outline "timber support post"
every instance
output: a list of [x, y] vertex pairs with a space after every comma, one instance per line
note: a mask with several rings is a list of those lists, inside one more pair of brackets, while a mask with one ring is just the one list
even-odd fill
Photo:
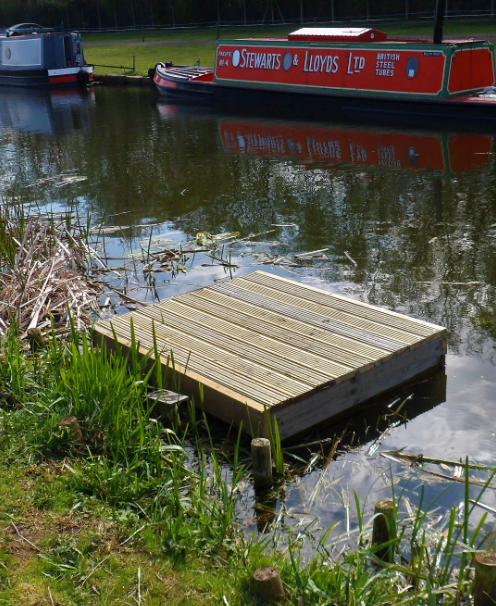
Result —
[[[391, 541], [396, 538], [396, 526], [394, 501], [388, 499], [384, 499], [376, 502], [375, 507], [375, 517], [373, 527], [373, 534], [372, 541], [373, 545], [383, 545]], [[394, 561], [394, 546], [390, 544], [376, 551], [376, 555], [382, 560], [390, 562]]]
[[496, 553], [492, 552], [484, 552], [475, 554], [474, 561], [475, 572], [473, 593], [474, 597], [474, 606], [493, 606], [496, 602]]
[[273, 483], [272, 474], [272, 462], [270, 441], [265, 438], [256, 438], [251, 441], [251, 451], [254, 483], [256, 488], [266, 489], [271, 487]]

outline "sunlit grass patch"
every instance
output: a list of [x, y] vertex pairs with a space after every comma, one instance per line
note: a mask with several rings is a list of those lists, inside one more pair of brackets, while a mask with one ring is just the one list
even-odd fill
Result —
[[[213, 66], [215, 57], [215, 46], [211, 45], [185, 46], [138, 46], [128, 47], [124, 46], [90, 47], [85, 50], [85, 55], [88, 63], [102, 65], [133, 67], [133, 56], [136, 56], [136, 73], [140, 75], [147, 75], [148, 69], [154, 67], [157, 62], [166, 62], [170, 61], [178, 65], [193, 65], [199, 59], [202, 66]], [[95, 73], [113, 73], [118, 74], [129, 73], [133, 70], [126, 70], [111, 68], [95, 67]]]

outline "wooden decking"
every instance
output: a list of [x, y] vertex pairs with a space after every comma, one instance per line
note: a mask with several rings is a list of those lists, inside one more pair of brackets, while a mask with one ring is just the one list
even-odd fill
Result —
[[104, 337], [111, 346], [114, 340], [112, 326], [122, 347], [130, 347], [132, 323], [142, 355], [153, 349], [153, 329], [156, 335], [162, 363], [171, 365], [170, 355], [173, 351], [175, 371], [181, 375], [181, 390], [199, 401], [199, 384], [203, 385], [204, 409], [229, 423], [242, 424], [245, 431], [267, 435], [266, 419], [276, 415], [282, 438], [288, 437], [333, 416], [340, 414], [383, 391], [390, 389], [443, 362], [446, 351], [446, 330], [441, 327], [327, 292], [261, 271], [256, 271], [243, 277], [173, 297], [163, 302], [96, 324], [95, 331], [97, 338]]

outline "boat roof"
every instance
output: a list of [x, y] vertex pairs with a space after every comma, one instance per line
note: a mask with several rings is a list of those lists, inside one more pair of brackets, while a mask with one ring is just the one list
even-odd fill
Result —
[[328, 41], [333, 42], [340, 41], [351, 41], [355, 42], [360, 41], [386, 41], [388, 37], [386, 33], [370, 28], [346, 27], [348, 28], [312, 27], [305, 27], [288, 34], [288, 40], [311, 41]]

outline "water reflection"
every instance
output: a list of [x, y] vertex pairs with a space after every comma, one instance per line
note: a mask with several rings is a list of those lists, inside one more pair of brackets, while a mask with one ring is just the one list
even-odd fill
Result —
[[89, 108], [94, 101], [94, 92], [68, 91], [50, 91], [34, 90], [27, 92], [23, 90], [10, 89], [4, 87], [0, 89], [0, 128], [10, 128], [16, 131], [27, 132], [49, 135], [58, 135], [67, 134], [77, 130], [90, 130]]
[[419, 173], [426, 172], [445, 176], [474, 171], [486, 166], [492, 145], [492, 137], [484, 135], [452, 134], [424, 134], [413, 132], [389, 132], [372, 128], [358, 130], [351, 127], [235, 119], [219, 119], [219, 127], [224, 147], [227, 152], [248, 154], [253, 156], [286, 159], [302, 163], [309, 169], [322, 168], [351, 168], [372, 170], [387, 169]]

